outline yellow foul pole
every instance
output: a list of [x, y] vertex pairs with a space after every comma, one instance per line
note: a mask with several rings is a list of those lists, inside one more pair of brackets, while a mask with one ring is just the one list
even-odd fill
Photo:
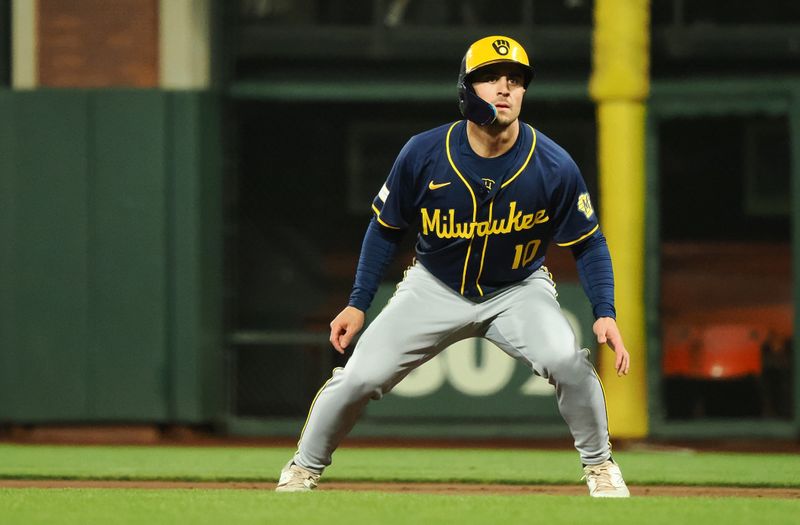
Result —
[[618, 323], [631, 358], [631, 369], [628, 377], [618, 378], [614, 371], [614, 353], [605, 349], [601, 352], [600, 371], [607, 398], [611, 436], [622, 438], [640, 438], [647, 435], [646, 332], [644, 296], [644, 227], [645, 175], [644, 166], [645, 102], [649, 92], [649, 0], [595, 0], [593, 71], [589, 86], [591, 95], [597, 104], [599, 175], [601, 224], [608, 241], [614, 264]]

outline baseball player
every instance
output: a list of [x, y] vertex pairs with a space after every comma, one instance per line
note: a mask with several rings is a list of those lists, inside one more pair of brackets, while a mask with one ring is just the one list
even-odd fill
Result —
[[605, 402], [600, 380], [560, 308], [552, 276], [543, 265], [550, 240], [573, 251], [580, 279], [596, 318], [593, 329], [599, 343], [607, 343], [616, 354], [617, 375], [628, 374], [630, 359], [615, 321], [613, 270], [610, 255], [580, 171], [568, 153], [543, 133], [518, 119], [524, 95], [533, 75], [527, 53], [517, 41], [505, 36], [490, 36], [472, 43], [462, 60], [458, 82], [459, 107], [464, 119], [413, 136], [401, 150], [384, 184], [371, 204], [374, 213], [365, 235], [348, 306], [331, 322], [330, 342], [342, 354], [363, 326], [366, 312], [403, 234], [413, 226], [417, 232], [416, 256], [389, 303], [364, 332], [346, 366], [335, 370], [313, 401], [294, 456], [281, 473], [277, 491], [307, 491], [314, 488], [340, 442], [352, 428], [370, 399], [378, 400], [413, 370], [459, 340], [472, 337], [485, 337], [555, 386], [559, 411], [569, 427], [582, 462], [591, 497], [629, 497], [620, 469], [611, 457]]

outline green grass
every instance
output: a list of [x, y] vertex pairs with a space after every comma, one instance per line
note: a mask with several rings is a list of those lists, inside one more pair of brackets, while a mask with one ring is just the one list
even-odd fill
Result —
[[633, 498], [629, 500], [601, 501], [580, 497], [532, 495], [528, 496], [455, 496], [366, 492], [320, 492], [312, 494], [280, 494], [264, 491], [218, 490], [27, 489], [0, 490], [0, 521], [5, 524], [57, 523], [61, 525], [100, 523], [141, 523], [150, 525], [182, 523], [244, 523], [371, 524], [391, 525], [404, 523], [441, 524], [546, 523], [550, 525], [583, 523], [602, 524], [661, 524], [724, 523], [728, 525], [767, 523], [774, 525], [796, 523], [800, 502], [793, 500], [742, 498]]
[[[218, 448], [172, 447], [51, 446], [0, 444], [0, 478], [33, 479], [105, 479], [128, 480], [142, 479], [220, 481], [275, 481], [283, 464], [292, 456], [293, 448], [224, 447]], [[327, 470], [322, 480], [405, 481], [449, 481], [473, 483], [504, 483], [523, 484], [534, 483], [577, 484], [582, 474], [576, 453], [571, 451], [468, 449], [363, 449], [345, 447], [335, 453], [335, 464]], [[787, 454], [756, 455], [752, 454], [630, 451], [614, 454], [629, 484], [648, 485], [656, 484], [773, 487], [800, 487], [800, 456]]]
[[[796, 523], [800, 510], [800, 500], [760, 498], [699, 498], [635, 497], [628, 500], [600, 501], [585, 497], [534, 495], [460, 495], [325, 491], [308, 494], [278, 494], [270, 490], [42, 489], [0, 489], [0, 524], [38, 524], [145, 523], [149, 525], [180, 523], [299, 523], [335, 525], [422, 523], [476, 524], [544, 522], [550, 525], [583, 523], [602, 524], [666, 524], [721, 523], [736, 525]], [[69, 446], [47, 446], [0, 444], [0, 478], [34, 479], [205, 480], [273, 481], [294, 450], [287, 448], [233, 448]], [[327, 471], [324, 480], [445, 481], [505, 483], [579, 483], [581, 472], [575, 451], [554, 451], [471, 449], [361, 449], [345, 447], [336, 453], [336, 464]], [[800, 487], [800, 457], [785, 454], [765, 455], [748, 454], [629, 451], [616, 454], [630, 485], [654, 484]]]

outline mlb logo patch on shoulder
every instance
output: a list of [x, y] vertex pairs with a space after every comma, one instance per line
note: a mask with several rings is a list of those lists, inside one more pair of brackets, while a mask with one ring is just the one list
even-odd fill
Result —
[[587, 219], [591, 218], [594, 212], [588, 192], [585, 192], [579, 195], [577, 203], [577, 208]]

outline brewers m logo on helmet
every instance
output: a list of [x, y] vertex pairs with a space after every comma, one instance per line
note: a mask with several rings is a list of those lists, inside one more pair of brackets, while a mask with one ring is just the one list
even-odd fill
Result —
[[508, 54], [510, 46], [508, 41], [501, 39], [493, 41], [492, 46], [498, 54], [504, 56]]

